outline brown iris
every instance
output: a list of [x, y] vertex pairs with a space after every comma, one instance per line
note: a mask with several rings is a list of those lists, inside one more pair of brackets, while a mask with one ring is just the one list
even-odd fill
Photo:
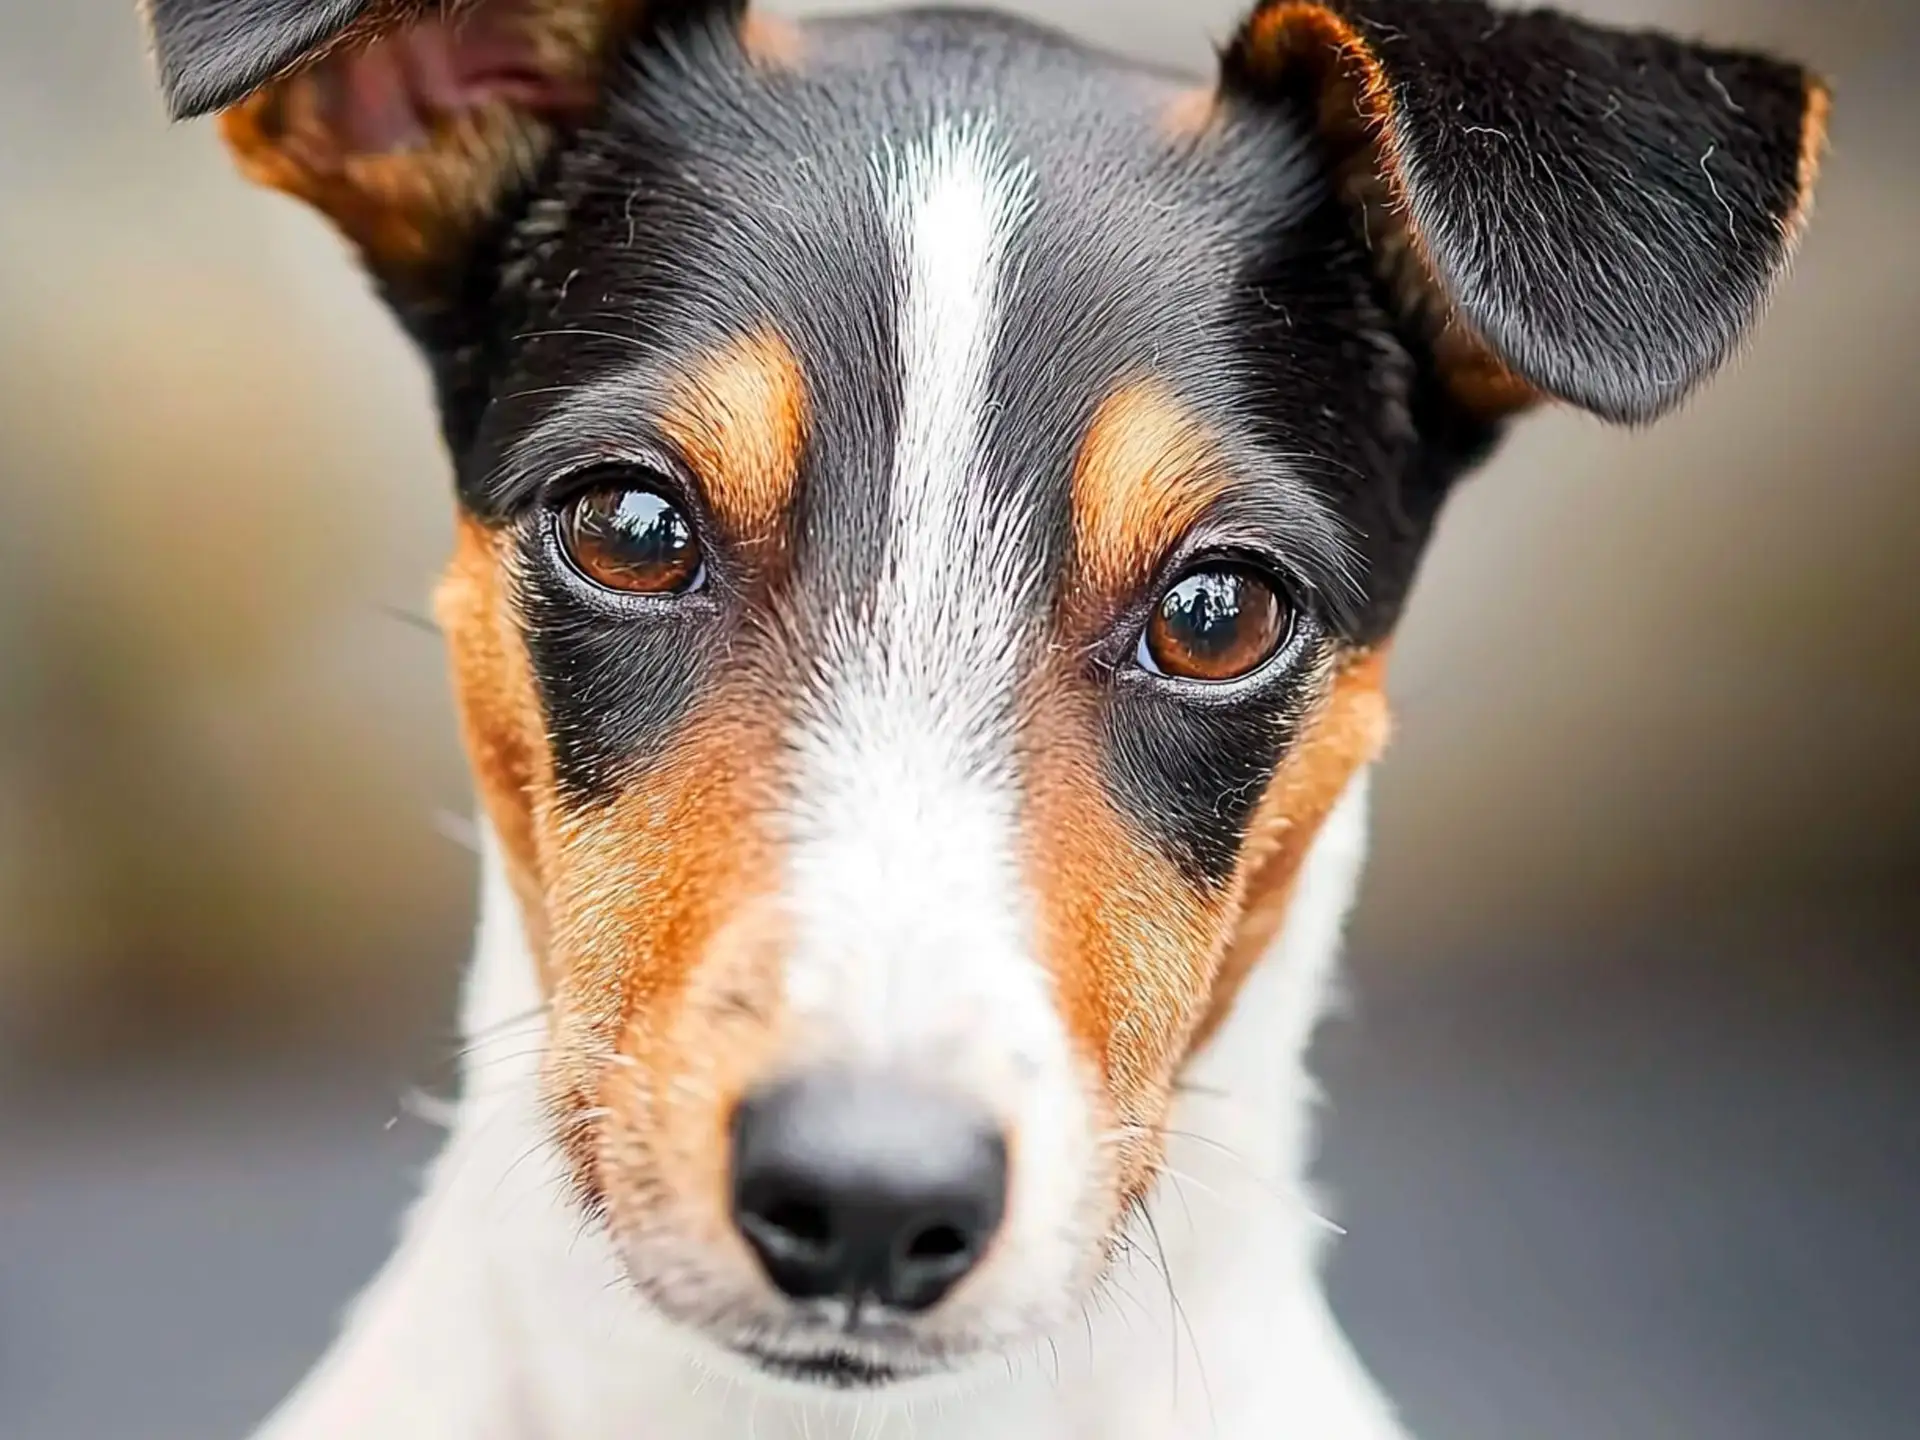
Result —
[[608, 487], [587, 491], [566, 504], [559, 516], [559, 536], [568, 559], [584, 577], [609, 590], [642, 594], [676, 594], [695, 587], [703, 570], [700, 548], [686, 515], [653, 489]]
[[1273, 586], [1252, 572], [1233, 566], [1192, 571], [1166, 590], [1154, 610], [1141, 641], [1141, 660], [1150, 669], [1169, 676], [1209, 682], [1222, 682], [1240, 678], [1261, 666], [1283, 644], [1289, 629], [1288, 610]]

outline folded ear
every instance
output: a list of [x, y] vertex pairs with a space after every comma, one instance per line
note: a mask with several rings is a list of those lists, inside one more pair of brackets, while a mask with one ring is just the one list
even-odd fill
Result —
[[1727, 357], [1764, 306], [1803, 229], [1822, 145], [1829, 94], [1806, 70], [1759, 55], [1706, 48], [1657, 34], [1615, 32], [1547, 12], [1510, 13], [1473, 0], [1268, 0], [1247, 20], [1223, 57], [1223, 86], [1228, 95], [1303, 101], [1338, 160], [1347, 198], [1362, 208], [1367, 238], [1462, 400], [1480, 413], [1511, 411], [1544, 392], [1618, 421], [1645, 421], [1670, 409]]
[[[178, 117], [222, 110], [222, 131], [244, 174], [300, 197], [321, 209], [360, 249], [369, 268], [400, 299], [428, 298], [462, 259], [504, 196], [530, 178], [560, 131], [592, 115], [609, 59], [640, 18], [641, 0], [142, 0], [168, 99]], [[647, 9], [737, 11], [738, 3], [658, 0]]]

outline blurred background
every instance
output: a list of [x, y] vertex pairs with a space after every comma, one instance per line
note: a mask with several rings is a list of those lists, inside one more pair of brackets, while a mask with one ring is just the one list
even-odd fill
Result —
[[[1325, 1165], [1349, 1226], [1332, 1282], [1361, 1347], [1425, 1440], [1792, 1440], [1920, 1434], [1920, 1247], [1912, 1223], [1920, 1179], [1920, 460], [1920, 7], [1911, 0], [1581, 0], [1580, 11], [1770, 46], [1814, 62], [1839, 88], [1832, 152], [1803, 261], [1745, 361], [1674, 422], [1634, 435], [1559, 413], [1535, 418], [1453, 504], [1394, 658], [1400, 736], [1378, 780], [1377, 845], [1352, 944], [1355, 1007], [1320, 1046], [1334, 1102]], [[415, 622], [450, 537], [449, 491], [422, 374], [319, 221], [232, 178], [208, 126], [169, 130], [149, 84], [132, 0], [0, 0], [0, 788], [0, 1435], [10, 1440], [240, 1436], [320, 1350], [338, 1308], [377, 1263], [432, 1134], [407, 1097], [448, 1089], [452, 994], [470, 928], [473, 859], [461, 844], [468, 801], [435, 638]], [[1030, 0], [1019, 6], [1126, 49], [1203, 65], [1236, 0]]]

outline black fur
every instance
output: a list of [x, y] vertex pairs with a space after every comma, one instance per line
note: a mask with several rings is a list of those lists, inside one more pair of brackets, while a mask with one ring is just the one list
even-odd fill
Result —
[[[1339, 0], [1320, 6], [1356, 31], [1391, 88], [1388, 117], [1407, 214], [1449, 300], [1521, 377], [1547, 392], [1619, 421], [1647, 421], [1671, 408], [1726, 358], [1762, 307], [1786, 260], [1804, 203], [1800, 159], [1809, 111], [1825, 94], [1804, 70], [1766, 57], [1690, 44], [1660, 33], [1607, 30], [1550, 12], [1509, 13], [1472, 0]], [[1280, 0], [1257, 11], [1225, 58], [1228, 86], [1257, 98], [1284, 82], [1283, 66], [1257, 43], [1264, 13], [1289, 7]]]
[[200, 115], [233, 104], [344, 31], [368, 9], [368, 0], [145, 0], [164, 95], [175, 119]]

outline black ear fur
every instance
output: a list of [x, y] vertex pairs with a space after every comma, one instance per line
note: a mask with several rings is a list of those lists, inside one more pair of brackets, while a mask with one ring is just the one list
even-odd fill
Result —
[[1707, 48], [1658, 34], [1614, 31], [1547, 12], [1509, 13], [1475, 0], [1270, 0], [1250, 16], [1222, 59], [1226, 91], [1266, 98], [1291, 90], [1315, 105], [1322, 129], [1349, 151], [1364, 147], [1375, 203], [1403, 232], [1403, 250], [1450, 309], [1518, 382], [1507, 393], [1541, 390], [1618, 421], [1646, 421], [1670, 409], [1732, 352], [1785, 268], [1807, 214], [1827, 109], [1827, 90], [1802, 68], [1755, 54]]
[[345, 31], [368, 11], [370, 0], [143, 0], [166, 102], [176, 120], [200, 116], [237, 102]]

